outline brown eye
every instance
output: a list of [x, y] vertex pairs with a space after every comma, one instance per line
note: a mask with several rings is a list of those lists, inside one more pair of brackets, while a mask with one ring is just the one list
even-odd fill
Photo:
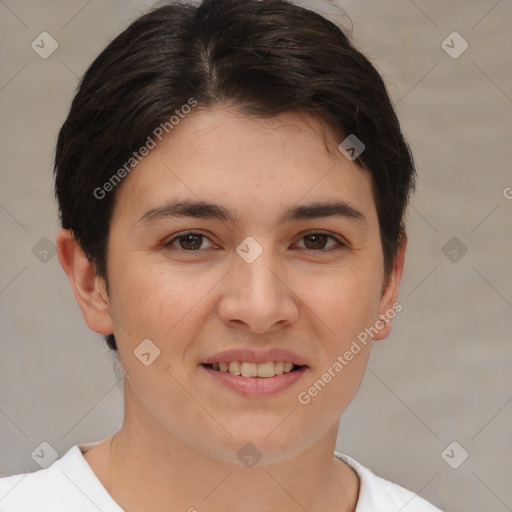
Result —
[[198, 250], [201, 246], [202, 242], [202, 235], [196, 235], [191, 234], [187, 235], [183, 235], [178, 238], [179, 244], [182, 249]]
[[[315, 232], [304, 235], [301, 239], [305, 241], [304, 245], [306, 249], [316, 251], [324, 251], [324, 252], [339, 248], [345, 246], [345, 244], [335, 237], [327, 233], [323, 232]], [[335, 243], [330, 246], [326, 248], [326, 243], [327, 245], [329, 239], [334, 240]]]
[[312, 235], [308, 235], [303, 239], [307, 241], [305, 244], [308, 249], [319, 249], [326, 248], [324, 247], [327, 242], [327, 236], [323, 234], [310, 234]]
[[200, 250], [205, 240], [209, 240], [206, 236], [200, 233], [193, 232], [189, 232], [176, 236], [164, 244], [165, 247], [175, 249], [186, 251], [190, 252]]

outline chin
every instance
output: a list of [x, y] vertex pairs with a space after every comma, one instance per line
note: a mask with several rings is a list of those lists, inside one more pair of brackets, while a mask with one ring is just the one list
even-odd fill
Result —
[[249, 424], [251, 428], [243, 429], [240, 424], [236, 427], [226, 428], [232, 436], [220, 434], [222, 438], [217, 438], [217, 447], [211, 437], [207, 447], [210, 456], [213, 455], [224, 462], [241, 466], [252, 467], [256, 465], [260, 467], [277, 464], [284, 462], [306, 449], [306, 432], [301, 432], [288, 420], [282, 421], [286, 416], [281, 415], [277, 421], [264, 421], [260, 416], [257, 420], [258, 425], [245, 421], [241, 423]]

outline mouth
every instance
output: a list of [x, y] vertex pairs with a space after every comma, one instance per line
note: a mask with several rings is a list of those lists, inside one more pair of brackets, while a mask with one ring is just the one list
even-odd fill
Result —
[[299, 382], [308, 370], [310, 366], [297, 364], [287, 361], [268, 361], [259, 363], [244, 361], [219, 361], [221, 362], [203, 363], [199, 365], [210, 382], [222, 389], [247, 397], [255, 398], [273, 395], [289, 390]]
[[206, 358], [199, 366], [211, 383], [222, 389], [242, 395], [252, 397], [259, 397], [276, 394], [290, 389], [300, 381], [304, 375], [310, 368], [308, 360], [293, 352], [282, 348], [273, 347], [263, 350], [240, 348], [226, 350]]
[[252, 378], [265, 379], [272, 378], [277, 376], [294, 372], [307, 368], [307, 365], [298, 365], [288, 361], [269, 361], [260, 363], [240, 361], [225, 361], [223, 362], [207, 364], [203, 363], [202, 366], [211, 370], [245, 378]]

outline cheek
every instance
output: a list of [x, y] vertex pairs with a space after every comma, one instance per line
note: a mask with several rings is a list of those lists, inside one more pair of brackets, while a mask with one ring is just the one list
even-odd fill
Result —
[[317, 334], [319, 338], [317, 345], [322, 345], [322, 356], [310, 378], [306, 380], [297, 398], [300, 408], [308, 418], [324, 418], [325, 423], [335, 423], [356, 394], [366, 369], [371, 347], [371, 339], [366, 329], [373, 325], [378, 315], [378, 309], [380, 294], [380, 274], [372, 273], [370, 268], [365, 269], [357, 267], [343, 270], [320, 286], [313, 295], [309, 295], [308, 305], [319, 319]]
[[171, 269], [169, 263], [159, 258], [146, 258], [135, 253], [131, 258], [126, 258], [116, 266], [112, 273], [112, 289], [116, 292], [111, 298], [111, 312], [117, 323], [121, 343], [134, 348], [144, 339], [149, 338], [158, 346], [164, 356], [172, 352], [174, 361], [183, 360], [187, 347], [196, 336], [206, 320], [205, 315], [212, 314], [209, 300], [225, 273], [222, 269], [201, 271], [185, 267]]
[[144, 263], [144, 258], [125, 258], [112, 267], [111, 277], [112, 289], [116, 291], [111, 297], [111, 309], [112, 315], [120, 325], [119, 334], [123, 340], [129, 338], [129, 345], [136, 345], [146, 338], [154, 339], [158, 345], [164, 334], [173, 328], [178, 321], [186, 313], [188, 299], [191, 295], [190, 290], [183, 292], [184, 284], [179, 274], [169, 276], [160, 271], [158, 265]]
[[341, 347], [347, 339], [353, 337], [366, 327], [374, 322], [378, 316], [382, 274], [375, 270], [374, 260], [368, 265], [355, 265], [337, 270], [326, 276], [314, 286], [312, 282], [306, 287], [307, 291], [304, 296], [309, 306], [313, 308], [329, 329], [336, 340], [335, 344]]
[[[134, 256], [132, 260], [125, 258], [112, 273], [112, 288], [116, 290], [111, 302], [112, 316], [116, 318], [117, 329], [115, 333], [120, 357], [128, 382], [130, 396], [138, 403], [151, 410], [153, 416], [163, 423], [169, 423], [171, 410], [161, 406], [165, 403], [172, 403], [174, 409], [189, 410], [191, 424], [200, 418], [200, 412], [190, 407], [190, 398], [179, 382], [186, 382], [187, 367], [183, 363], [188, 354], [187, 350], [200, 325], [194, 307], [205, 292], [204, 282], [193, 282], [180, 272], [166, 273], [154, 261], [149, 265]], [[145, 361], [143, 353], [150, 353]]]

